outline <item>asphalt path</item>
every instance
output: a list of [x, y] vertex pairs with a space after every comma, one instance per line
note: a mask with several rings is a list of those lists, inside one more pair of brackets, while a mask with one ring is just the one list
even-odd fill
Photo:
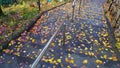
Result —
[[41, 51], [54, 33], [58, 28], [61, 23], [63, 23], [66, 25], [63, 25], [56, 36], [51, 43], [50, 46], [46, 52], [43, 57], [40, 61], [37, 66], [37, 68], [120, 68], [120, 63], [117, 58], [111, 43], [110, 40], [110, 36], [109, 38], [110, 33], [108, 31], [108, 27], [106, 23], [107, 22], [105, 19], [102, 11], [103, 11], [102, 5], [104, 2], [104, 0], [87, 0], [84, 2], [82, 2], [81, 6], [78, 1], [76, 2], [75, 11], [74, 21], [70, 20], [72, 19], [72, 3], [67, 3], [67, 4], [52, 10], [48, 12], [43, 15], [43, 19], [39, 21], [38, 22], [30, 31], [31, 32], [24, 32], [21, 37], [17, 38], [19, 39], [12, 40], [10, 44], [8, 49], [4, 50], [3, 51], [0, 55], [0, 68], [30, 68], [30, 67]]

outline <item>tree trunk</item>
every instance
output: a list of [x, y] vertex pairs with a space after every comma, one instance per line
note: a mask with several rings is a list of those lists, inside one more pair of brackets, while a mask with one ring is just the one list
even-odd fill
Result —
[[4, 14], [3, 13], [1, 6], [0, 9], [0, 16]]

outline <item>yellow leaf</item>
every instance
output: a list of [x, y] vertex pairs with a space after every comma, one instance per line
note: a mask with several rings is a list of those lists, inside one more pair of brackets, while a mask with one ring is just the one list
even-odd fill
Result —
[[103, 61], [99, 60], [94, 61], [97, 63], [95, 64], [99, 64], [99, 65], [103, 63], [101, 62]]
[[98, 44], [98, 40], [93, 41], [97, 44]]
[[106, 54], [102, 57], [105, 59], [107, 59], [107, 55]]
[[52, 58], [48, 60], [50, 63], [53, 63], [53, 59], [55, 58]]
[[100, 52], [102, 49], [103, 48], [99, 48]]
[[75, 51], [77, 48], [74, 48]]
[[48, 59], [45, 59], [44, 62], [48, 62]]
[[71, 57], [71, 54], [68, 54], [68, 57]]
[[67, 66], [67, 68], [72, 68], [69, 66]]
[[93, 50], [92, 46], [91, 48], [90, 46], [90, 50]]
[[85, 50], [88, 50], [87, 46], [86, 48], [85, 46]]
[[117, 42], [116, 47], [120, 49], [120, 43], [118, 43]]
[[41, 41], [43, 44], [48, 41], [46, 40], [48, 39], [45, 39]]
[[68, 48], [68, 52], [69, 51], [72, 49]]
[[81, 63], [86, 64], [88, 63], [88, 60], [86, 59]]
[[57, 59], [57, 62], [60, 63], [61, 63], [61, 59]]
[[17, 48], [17, 51], [20, 51], [20, 48]]
[[87, 53], [91, 56], [94, 56], [94, 53], [93, 52], [89, 52]]
[[32, 39], [32, 43], [36, 42], [35, 41], [35, 39]]
[[69, 39], [73, 39], [72, 38], [69, 34], [66, 38], [69, 40]]
[[60, 44], [62, 40], [60, 39], [58, 41]]
[[20, 56], [20, 52], [17, 52], [13, 54], [16, 54], [14, 55]]
[[74, 59], [73, 60], [72, 58], [71, 63], [74, 64]]
[[55, 43], [51, 43], [51, 44], [54, 48], [55, 44]]
[[54, 54], [52, 54], [52, 57], [54, 57]]
[[80, 34], [83, 36], [85, 36], [85, 33], [83, 32]]
[[53, 63], [56, 64], [57, 64], [57, 61], [54, 60]]
[[105, 36], [108, 36], [108, 33], [105, 34], [103, 36], [107, 37]]

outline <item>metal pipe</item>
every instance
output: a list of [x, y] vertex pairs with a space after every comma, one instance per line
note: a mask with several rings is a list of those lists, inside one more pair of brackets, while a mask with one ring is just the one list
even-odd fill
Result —
[[41, 52], [37, 58], [32, 65], [31, 68], [35, 68], [38, 63], [41, 59], [44, 54], [48, 48], [50, 44], [60, 29], [63, 23], [62, 23], [57, 30], [50, 39]]
[[72, 4], [73, 11], [72, 14], [72, 23], [74, 20], [74, 16], [75, 4], [76, 0], [74, 0]]

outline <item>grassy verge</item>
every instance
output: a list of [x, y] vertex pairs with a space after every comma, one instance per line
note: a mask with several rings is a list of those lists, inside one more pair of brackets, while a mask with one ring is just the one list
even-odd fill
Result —
[[[57, 2], [53, 1], [50, 3], [49, 3], [45, 0], [41, 1], [41, 12], [38, 11], [38, 7], [36, 2], [38, 1], [36, 0], [33, 1], [33, 0], [26, 1], [28, 0], [25, 0], [17, 4], [14, 4], [9, 7], [2, 7], [4, 14], [4, 16], [0, 16], [0, 45], [1, 45], [6, 41], [11, 40], [14, 36], [15, 35], [20, 33], [23, 32], [27, 25], [28, 26], [30, 22], [31, 21], [35, 18], [36, 18], [37, 15], [42, 12], [46, 10], [50, 9], [63, 3], [65, 2]], [[0, 47], [1, 49], [3, 48], [1, 47]]]

